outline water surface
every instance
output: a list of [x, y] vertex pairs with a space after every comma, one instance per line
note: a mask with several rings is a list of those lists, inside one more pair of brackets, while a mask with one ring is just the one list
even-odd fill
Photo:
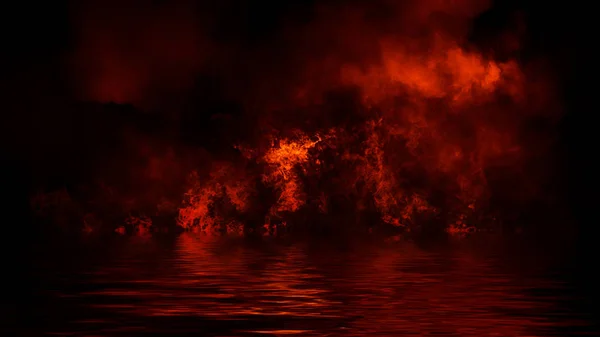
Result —
[[341, 244], [294, 242], [275, 240], [251, 241], [237, 238], [218, 238], [186, 234], [170, 239], [120, 237], [104, 242], [82, 242], [77, 247], [64, 246], [36, 252], [30, 276], [35, 279], [30, 285], [26, 324], [27, 329], [21, 328], [13, 335], [98, 336], [377, 336], [567, 336], [588, 333], [592, 327], [591, 316], [576, 306], [579, 301], [573, 287], [553, 264], [514, 245], [493, 241], [458, 242], [426, 246], [400, 241], [348, 243]]

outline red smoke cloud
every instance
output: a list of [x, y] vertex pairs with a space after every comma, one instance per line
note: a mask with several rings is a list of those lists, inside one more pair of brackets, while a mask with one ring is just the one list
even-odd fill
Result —
[[[238, 163], [209, 161], [193, 175], [179, 211], [179, 224], [188, 229], [243, 223], [263, 189], [271, 191], [273, 202], [265, 207], [266, 223], [312, 207], [326, 213], [343, 197], [346, 208], [378, 212], [383, 221], [396, 227], [411, 228], [422, 216], [443, 218], [449, 228], [466, 229], [466, 222], [480, 223], [490, 209], [500, 204], [518, 212], [534, 199], [543, 197], [542, 182], [534, 180], [544, 174], [538, 162], [547, 162], [556, 114], [551, 109], [553, 91], [539, 75], [543, 72], [513, 57], [520, 46], [520, 33], [499, 35], [484, 48], [471, 42], [473, 19], [489, 7], [488, 1], [413, 1], [370, 1], [315, 5], [309, 20], [284, 20], [279, 29], [251, 43], [239, 37], [217, 42], [215, 33], [232, 24], [231, 31], [243, 34], [244, 23], [230, 21], [223, 8], [209, 12], [217, 18], [204, 22], [197, 6], [156, 4], [124, 7], [116, 4], [88, 5], [78, 9], [79, 45], [73, 64], [84, 98], [135, 104], [144, 108], [177, 108], [173, 105], [160, 105], [188, 92], [197, 77], [206, 71], [218, 79], [222, 96], [240, 102], [246, 115], [255, 115], [257, 124], [245, 123], [243, 129], [261, 129], [243, 144], [230, 143], [242, 152]], [[163, 156], [149, 164], [144, 180], [161, 180], [165, 172], [174, 170], [176, 158]], [[212, 106], [200, 104], [201, 109], [226, 115], [231, 111], [211, 111]], [[541, 119], [543, 127], [532, 128]]]
[[187, 0], [175, 3], [131, 1], [125, 4], [115, 1], [91, 1], [80, 4], [73, 8], [77, 47], [72, 60], [74, 76], [82, 98], [104, 102], [131, 103], [152, 106], [156, 100], [188, 90], [199, 73], [208, 69], [219, 76], [230, 96], [272, 107], [289, 100], [304, 99], [311, 91], [317, 97], [339, 84], [343, 67], [358, 65], [363, 68], [387, 61], [381, 54], [381, 43], [394, 38], [396, 44], [402, 44], [406, 53], [424, 53], [440, 40], [449, 41], [458, 45], [465, 42], [471, 27], [472, 19], [489, 7], [490, 1], [449, 1], [439, 0], [423, 2], [411, 0], [407, 1], [360, 1], [338, 4], [317, 3], [308, 22], [293, 20], [284, 21], [268, 40], [250, 47], [236, 38], [218, 42], [207, 34], [233, 26], [242, 31], [249, 29], [240, 22], [240, 15], [234, 16], [236, 5], [202, 6]]
[[81, 98], [105, 102], [132, 103], [144, 105], [153, 104], [153, 97], [188, 88], [191, 84], [209, 50], [203, 36], [197, 8], [192, 2], [179, 2], [175, 4], [141, 1], [91, 1], [77, 4], [74, 10], [74, 23], [76, 27], [77, 48], [73, 60], [74, 76], [80, 90]]

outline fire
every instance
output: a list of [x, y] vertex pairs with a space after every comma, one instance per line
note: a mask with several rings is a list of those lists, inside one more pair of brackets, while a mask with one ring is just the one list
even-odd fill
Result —
[[[429, 210], [429, 206], [417, 194], [405, 195], [406, 192], [399, 185], [393, 169], [388, 163], [383, 147], [385, 143], [380, 131], [382, 120], [369, 122], [367, 127], [368, 137], [365, 143], [365, 150], [363, 155], [358, 157], [360, 161], [357, 171], [369, 188], [378, 209], [381, 213], [384, 222], [397, 226], [404, 226], [411, 220], [413, 211], [422, 211]], [[418, 207], [413, 207], [413, 201], [422, 205]]]
[[[555, 115], [548, 108], [552, 101], [550, 88], [522, 61], [481, 48], [468, 40], [470, 20], [487, 8], [488, 2], [467, 1], [383, 2], [372, 8], [365, 4], [349, 5], [342, 10], [332, 5], [317, 5], [315, 24], [283, 30], [294, 43], [288, 48], [258, 49], [246, 56], [262, 61], [252, 65], [224, 64], [214, 60], [228, 97], [241, 102], [244, 122], [252, 121], [236, 130], [260, 130], [261, 134], [244, 131], [245, 137], [227, 137], [217, 149], [234, 148], [239, 152], [231, 156], [216, 154], [195, 161], [195, 168], [178, 164], [185, 159], [170, 149], [159, 151], [152, 145], [145, 146], [144, 166], [138, 168], [134, 179], [142, 194], [124, 207], [129, 214], [139, 204], [153, 204], [140, 214], [176, 214], [178, 225], [185, 230], [240, 233], [246, 229], [259, 230], [276, 222], [292, 229], [301, 218], [337, 212], [357, 219], [361, 213], [376, 213], [382, 225], [410, 231], [437, 221], [451, 232], [471, 231], [497, 215], [503, 207], [524, 207], [536, 196], [531, 159], [547, 150]], [[143, 101], [144, 91], [171, 69], [167, 65], [182, 63], [176, 74], [200, 67], [194, 61], [199, 54], [195, 33], [182, 34], [182, 54], [166, 52], [174, 48], [151, 48], [154, 42], [135, 47], [130, 56], [119, 63], [106, 39], [81, 52], [89, 53], [106, 44], [103, 54], [89, 59], [83, 63], [103, 64], [112, 71], [86, 75], [101, 79], [91, 89], [101, 99]], [[530, 136], [527, 131], [533, 119], [548, 121], [549, 132]], [[182, 197], [163, 185], [176, 185], [183, 175], [190, 175]], [[182, 31], [190, 21], [163, 22], [149, 13], [149, 18]], [[138, 227], [148, 231], [154, 222], [145, 219]], [[143, 63], [136, 59], [147, 49], [153, 50]], [[518, 43], [503, 36], [513, 53]], [[511, 200], [511, 206], [497, 205], [493, 200]], [[511, 176], [512, 186], [503, 183], [502, 176]], [[252, 83], [240, 95], [239, 84]], [[382, 16], [376, 20], [370, 19], [371, 11]], [[153, 38], [147, 39], [162, 45], [168, 42]], [[164, 36], [151, 30], [147, 37]], [[151, 67], [158, 67], [158, 73], [147, 73]], [[88, 27], [90, 35], [100, 28]], [[146, 36], [136, 30], [134, 36]]]
[[306, 164], [311, 160], [313, 160], [309, 154], [309, 150], [315, 147], [320, 141], [318, 134], [315, 141], [302, 134], [294, 140], [288, 139], [282, 139], [277, 142], [273, 142], [271, 149], [266, 153], [263, 159], [268, 164], [268, 170], [263, 176], [263, 181], [276, 187], [280, 194], [276, 204], [271, 212], [274, 215], [280, 212], [296, 212], [305, 202], [305, 198], [302, 189], [298, 171], [301, 173], [306, 171]]
[[234, 213], [243, 212], [247, 210], [252, 190], [249, 180], [243, 176], [236, 176], [237, 173], [232, 166], [226, 163], [215, 163], [206, 180], [202, 180], [197, 172], [193, 172], [190, 177], [191, 186], [185, 194], [183, 206], [179, 209], [178, 222], [179, 226], [195, 231], [211, 232], [222, 230], [228, 232], [239, 233], [243, 229], [241, 224], [235, 217]]

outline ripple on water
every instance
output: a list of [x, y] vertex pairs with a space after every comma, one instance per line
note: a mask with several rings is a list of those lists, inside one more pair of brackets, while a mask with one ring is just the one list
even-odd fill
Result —
[[354, 336], [554, 336], [574, 335], [577, 330], [589, 329], [590, 321], [584, 314], [560, 309], [575, 298], [568, 294], [568, 285], [554, 278], [537, 275], [514, 273], [503, 258], [458, 247], [441, 251], [421, 249], [409, 243], [358, 246], [343, 250], [299, 244], [246, 245], [243, 241], [232, 243], [216, 238], [182, 234], [174, 243], [162, 245], [150, 242], [142, 249], [121, 246], [120, 254], [104, 259], [95, 259], [93, 263], [78, 263], [76, 268], [62, 268], [47, 274], [40, 272], [41, 283], [39, 291], [46, 298], [45, 305], [37, 305], [38, 328], [62, 336], [249, 336], [253, 335]]

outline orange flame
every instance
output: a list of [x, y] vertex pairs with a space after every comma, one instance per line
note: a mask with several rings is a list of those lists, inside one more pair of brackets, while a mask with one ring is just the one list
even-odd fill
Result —
[[[526, 167], [534, 154], [548, 150], [548, 141], [524, 135], [533, 117], [552, 121], [554, 112], [547, 108], [553, 94], [548, 84], [534, 78], [526, 63], [479, 50], [467, 40], [471, 20], [489, 6], [489, 1], [382, 1], [372, 6], [382, 6], [385, 18], [371, 20], [367, 4], [348, 5], [342, 9], [332, 5], [318, 5], [315, 22], [307, 27], [287, 27], [283, 34], [293, 42], [290, 55], [282, 50], [261, 49], [247, 54], [262, 61], [251, 65], [219, 66], [225, 87], [232, 86], [231, 95], [246, 104], [244, 108], [260, 115], [259, 124], [250, 126], [266, 132], [236, 148], [242, 152], [239, 162], [209, 161], [205, 174], [196, 166], [178, 211], [177, 224], [188, 230], [240, 232], [257, 204], [266, 204], [263, 224], [274, 217], [291, 225], [285, 218], [314, 208], [321, 213], [331, 212], [334, 198], [340, 195], [358, 211], [377, 211], [383, 223], [410, 230], [422, 222], [442, 219], [451, 232], [469, 231], [490, 212], [493, 196], [500, 190], [518, 203], [536, 197], [532, 170]], [[149, 59], [120, 76], [122, 68], [153, 43], [136, 47], [127, 59], [118, 61], [108, 49], [104, 59], [90, 58], [83, 64], [104, 64], [112, 70], [101, 76], [85, 75], [103, 79], [88, 89], [101, 99], [127, 99], [135, 101], [158, 80], [148, 72], [157, 64], [182, 63], [185, 69], [195, 69], [199, 48], [193, 43], [198, 37], [190, 33], [182, 39], [184, 54], [164, 54], [166, 49], [154, 50]], [[155, 183], [190, 171], [178, 164], [173, 151], [162, 155], [144, 154], [148, 164], [140, 171], [139, 186], [149, 181]], [[154, 12], [147, 13], [149, 20], [181, 31], [194, 20], [177, 11], [184, 23], [164, 22]], [[156, 196], [164, 191], [156, 187], [151, 199], [158, 202], [156, 210], [176, 209], [177, 199]], [[516, 186], [506, 186], [495, 179], [495, 172], [512, 178]], [[351, 98], [332, 95], [344, 90], [354, 93]], [[239, 84], [247, 80], [253, 84], [239, 93]], [[95, 43], [81, 52], [86, 55], [99, 47]], [[89, 34], [103, 31], [93, 25], [86, 30]], [[134, 201], [122, 207], [129, 212], [137, 205]], [[158, 78], [171, 68], [156, 68]], [[505, 37], [513, 51], [519, 44]], [[259, 194], [264, 189], [273, 195], [264, 198]], [[108, 40], [100, 39], [101, 45], [111, 46]]]

